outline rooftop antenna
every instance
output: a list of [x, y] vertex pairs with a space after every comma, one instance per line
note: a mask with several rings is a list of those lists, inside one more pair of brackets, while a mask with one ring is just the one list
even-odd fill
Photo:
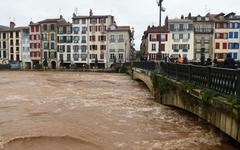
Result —
[[78, 14], [78, 8], [76, 6], [74, 9], [74, 12], [77, 16]]
[[205, 14], [210, 13], [211, 10], [209, 9], [207, 5], [205, 5], [204, 8]]

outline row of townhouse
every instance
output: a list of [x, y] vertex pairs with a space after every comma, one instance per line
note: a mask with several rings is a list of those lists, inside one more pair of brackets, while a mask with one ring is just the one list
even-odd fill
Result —
[[59, 18], [51, 19], [46, 19], [35, 23], [31, 21], [28, 27], [16, 27], [13, 22], [10, 23], [10, 27], [0, 26], [0, 64], [6, 64], [14, 62], [19, 62], [23, 68], [33, 68], [39, 65], [49, 66], [47, 67], [54, 69], [62, 67], [68, 67], [72, 64], [76, 64], [77, 67], [90, 66], [95, 66], [96, 64], [101, 68], [109, 68], [115, 63], [125, 63], [130, 61], [131, 57], [133, 34], [129, 26], [117, 26], [113, 16], [109, 15], [93, 15], [92, 10], [91, 10], [88, 16], [77, 16], [74, 12], [72, 19], [72, 23], [68, 22], [61, 15]]
[[[161, 55], [165, 56], [174, 57], [179, 57], [179, 56], [188, 58], [188, 60], [193, 61], [199, 61], [203, 58], [216, 58], [221, 61], [223, 61], [229, 53], [234, 60], [240, 60], [240, 46], [239, 48], [240, 40], [240, 17], [234, 13], [230, 13], [226, 15], [224, 13], [216, 14], [208, 14], [204, 16], [192, 16], [190, 12], [187, 17], [181, 16], [181, 18], [174, 19], [170, 19], [169, 20], [167, 16], [165, 20], [165, 25], [160, 29], [159, 27], [149, 26], [145, 32], [142, 38], [141, 48], [141, 52], [143, 59], [151, 61], [157, 60], [159, 55], [159, 48], [161, 52]], [[161, 36], [161, 46], [159, 46], [159, 42]]]

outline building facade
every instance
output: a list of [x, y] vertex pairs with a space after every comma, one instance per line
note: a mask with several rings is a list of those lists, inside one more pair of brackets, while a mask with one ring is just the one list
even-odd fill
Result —
[[185, 19], [182, 15], [181, 19], [169, 19], [168, 22], [168, 29], [170, 33], [169, 42], [169, 56], [172, 57], [177, 57], [181, 56], [182, 58], [186, 58], [190, 61], [193, 61], [194, 59], [194, 30], [193, 21], [188, 19]]
[[90, 11], [89, 16], [79, 16], [73, 15], [73, 37], [74, 49], [75, 49], [73, 61], [75, 63], [85, 64], [90, 66], [91, 67], [95, 66], [96, 64], [101, 68], [105, 68], [107, 65], [107, 33], [107, 29], [113, 24], [114, 20], [113, 16], [108, 15], [104, 16], [95, 15], [94, 16], [92, 11]]
[[58, 48], [57, 54], [58, 62], [58, 66], [63, 67], [64, 67], [68, 68], [72, 62], [71, 56], [73, 55], [73, 43], [72, 28], [72, 24], [67, 22], [63, 22], [58, 25], [58, 32], [57, 36], [58, 42], [57, 44]]
[[240, 40], [240, 16], [237, 16], [236, 13], [230, 13], [225, 16], [226, 21], [227, 19], [228, 21], [228, 26], [229, 30], [228, 35], [228, 53], [231, 57], [232, 58], [236, 60], [240, 60], [240, 46], [239, 48]]
[[25, 27], [21, 29], [21, 49], [22, 53], [21, 51], [22, 57], [21, 55], [22, 59], [22, 68], [27, 69], [31, 69], [31, 63], [30, 50], [30, 46], [29, 44], [30, 42], [29, 27]]
[[15, 27], [15, 23], [14, 22], [10, 22], [9, 37], [9, 61], [12, 62], [16, 62], [20, 63], [22, 60], [22, 52], [21, 47], [22, 49], [21, 42], [21, 29], [23, 28], [19, 27]]
[[41, 36], [40, 25], [41, 24], [37, 23], [30, 22], [29, 29], [29, 34], [30, 38], [29, 40], [30, 50], [31, 64], [31, 68], [33, 68], [38, 65], [41, 64], [42, 61], [41, 56], [42, 56], [41, 49]]
[[107, 35], [107, 43], [106, 62], [106, 67], [110, 68], [114, 63], [125, 63], [130, 62], [131, 52], [131, 31], [129, 26], [118, 26], [114, 23], [108, 30]]
[[38, 22], [40, 24], [41, 36], [41, 49], [42, 55], [41, 60], [41, 64], [43, 64], [43, 62], [47, 62], [48, 67], [52, 69], [55, 69], [59, 67], [58, 64], [60, 64], [60, 62], [57, 58], [57, 52], [58, 48], [57, 43], [58, 45], [58, 39], [57, 35], [58, 33], [58, 29], [59, 25], [63, 23], [68, 23], [63, 18], [61, 15], [60, 18], [52, 19], [46, 19], [42, 21]]
[[194, 56], [194, 60], [199, 62], [201, 59], [206, 60], [209, 58], [213, 58], [213, 41], [214, 25], [214, 21], [210, 15], [210, 14], [205, 15], [207, 16], [200, 16], [200, 15], [193, 17], [189, 13], [188, 19], [189, 19], [193, 20], [194, 26], [194, 52], [195, 50]]
[[214, 54], [215, 58], [216, 58], [221, 61], [224, 61], [229, 51], [228, 50], [228, 40], [229, 35], [228, 20], [225, 19], [225, 14], [223, 13], [219, 13], [221, 14], [215, 15], [214, 20], [215, 18], [215, 22], [214, 39], [214, 43], [215, 47]]
[[0, 26], [0, 64], [8, 64], [9, 56], [8, 58], [9, 54], [8, 56], [9, 48], [9, 29], [11, 28], [4, 26]]

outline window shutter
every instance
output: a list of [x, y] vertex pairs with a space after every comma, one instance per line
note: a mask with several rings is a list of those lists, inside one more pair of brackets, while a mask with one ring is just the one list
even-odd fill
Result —
[[165, 37], [166, 38], [165, 41], [168, 41], [168, 34], [166, 34]]

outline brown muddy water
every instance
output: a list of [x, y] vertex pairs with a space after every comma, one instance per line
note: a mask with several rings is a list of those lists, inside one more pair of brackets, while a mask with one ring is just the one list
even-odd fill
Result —
[[154, 102], [148, 90], [143, 84], [131, 80], [129, 76], [122, 74], [84, 73], [44, 72], [0, 72], [0, 141], [1, 149], [6, 150], [238, 150], [228, 142], [222, 142], [223, 136], [213, 128], [184, 113], [173, 108], [167, 107]]

